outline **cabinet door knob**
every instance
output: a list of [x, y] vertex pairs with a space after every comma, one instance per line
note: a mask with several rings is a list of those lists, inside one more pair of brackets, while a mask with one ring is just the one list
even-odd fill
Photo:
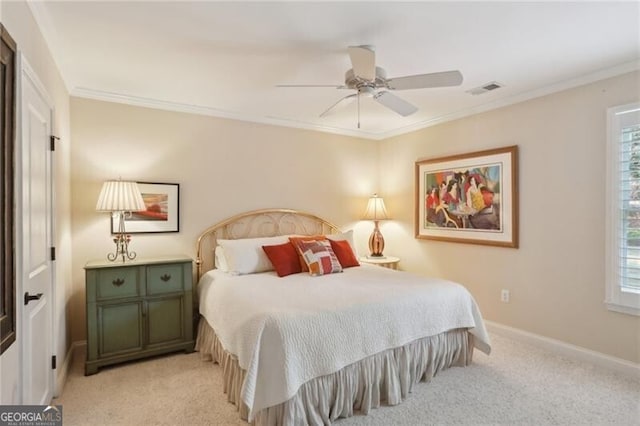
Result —
[[165, 274], [160, 277], [162, 281], [166, 282], [170, 280], [171, 279], [171, 275], [169, 274]]
[[122, 286], [125, 282], [125, 280], [121, 278], [116, 278], [116, 279], [112, 281], [112, 284], [117, 287], [118, 287]]

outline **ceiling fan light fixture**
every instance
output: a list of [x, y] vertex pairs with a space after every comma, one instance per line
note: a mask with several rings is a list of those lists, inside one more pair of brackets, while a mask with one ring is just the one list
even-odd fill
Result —
[[370, 86], [363, 86], [358, 89], [359, 94], [362, 96], [370, 97], [374, 97], [376, 93], [376, 91], [374, 87]]

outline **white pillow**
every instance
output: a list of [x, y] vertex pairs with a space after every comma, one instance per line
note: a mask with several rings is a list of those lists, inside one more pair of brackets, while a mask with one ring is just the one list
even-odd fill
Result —
[[215, 268], [223, 272], [229, 272], [229, 268], [225, 257], [224, 249], [221, 245], [217, 245], [214, 252], [215, 260]]
[[283, 244], [289, 242], [288, 236], [278, 236], [274, 237], [253, 238], [230, 240], [218, 240], [218, 245], [222, 247], [229, 274], [240, 275], [271, 271], [275, 269], [262, 248], [263, 245], [274, 245]]
[[334, 241], [338, 241], [347, 240], [349, 243], [351, 247], [356, 258], [358, 257], [357, 250], [356, 250], [353, 238], [353, 230], [350, 230], [343, 233], [334, 234], [326, 235], [327, 238]]

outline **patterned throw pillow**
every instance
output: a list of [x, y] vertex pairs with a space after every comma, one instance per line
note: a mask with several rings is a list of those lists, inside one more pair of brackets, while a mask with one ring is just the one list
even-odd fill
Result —
[[342, 267], [333, 251], [329, 242], [325, 240], [317, 241], [314, 240], [308, 241], [301, 240], [296, 242], [298, 250], [308, 267], [310, 275], [316, 276], [339, 272], [342, 272]]
[[299, 255], [299, 261], [302, 272], [308, 272], [308, 268], [307, 264], [303, 258], [303, 256], [299, 253], [298, 246], [298, 241], [316, 241], [325, 240], [328, 238], [323, 235], [315, 235], [311, 236], [303, 236], [289, 237], [289, 241], [292, 243]]

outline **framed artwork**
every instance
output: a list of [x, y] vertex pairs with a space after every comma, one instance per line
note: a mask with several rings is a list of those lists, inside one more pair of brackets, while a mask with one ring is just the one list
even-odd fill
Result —
[[[127, 234], [142, 233], [156, 233], [179, 232], [179, 184], [162, 183], [137, 182], [139, 188], [146, 207], [146, 211], [134, 212], [125, 216], [125, 228]], [[111, 217], [111, 233], [114, 234], [118, 227], [118, 217]]]
[[518, 208], [517, 145], [495, 149], [439, 158], [418, 160], [415, 164], [416, 183], [415, 188], [415, 238], [518, 248]]

